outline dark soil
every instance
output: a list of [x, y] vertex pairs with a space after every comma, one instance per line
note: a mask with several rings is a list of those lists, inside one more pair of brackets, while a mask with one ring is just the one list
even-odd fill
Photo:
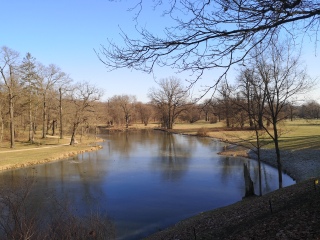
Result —
[[180, 222], [173, 226], [161, 232], [156, 233], [146, 239], [198, 239], [294, 239], [320, 239], [320, 186], [314, 183], [315, 179], [310, 179], [300, 183], [278, 190], [260, 197], [252, 197], [226, 207], [203, 213]]

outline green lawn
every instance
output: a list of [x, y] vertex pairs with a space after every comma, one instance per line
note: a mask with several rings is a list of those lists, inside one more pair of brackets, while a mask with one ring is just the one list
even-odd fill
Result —
[[[309, 121], [301, 119], [297, 119], [299, 120], [281, 122], [279, 125], [279, 129], [280, 137], [279, 142], [281, 149], [293, 150], [304, 149], [320, 149], [320, 120], [315, 120]], [[208, 131], [207, 136], [214, 137], [220, 139], [224, 141], [240, 143], [238, 142], [244, 142], [249, 139], [254, 139], [255, 135], [254, 131], [242, 131], [240, 130], [232, 131], [232, 129], [227, 131], [222, 127], [224, 127], [223, 123], [210, 124], [209, 122], [200, 121], [192, 124], [184, 123], [174, 125], [174, 131], [176, 132], [190, 134], [197, 134], [197, 131], [201, 128], [206, 128]], [[263, 134], [262, 137], [266, 139], [265, 141], [271, 141], [267, 134]], [[273, 148], [273, 143], [270, 143], [264, 147]]]

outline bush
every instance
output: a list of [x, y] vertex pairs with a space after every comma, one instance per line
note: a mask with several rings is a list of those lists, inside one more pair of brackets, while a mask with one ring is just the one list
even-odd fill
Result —
[[218, 118], [215, 116], [214, 116], [210, 118], [210, 123], [213, 124], [218, 122]]
[[198, 128], [197, 135], [197, 136], [206, 137], [210, 136], [208, 135], [209, 129], [203, 127], [199, 129]]

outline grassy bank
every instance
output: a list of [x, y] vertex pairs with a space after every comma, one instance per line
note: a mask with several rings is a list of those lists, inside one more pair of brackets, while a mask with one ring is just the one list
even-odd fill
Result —
[[[301, 119], [298, 119], [293, 121], [285, 121], [281, 122], [280, 127], [280, 135], [281, 135], [279, 140], [280, 148], [284, 150], [318, 149], [320, 149], [320, 120], [315, 120], [309, 121]], [[236, 144], [241, 142], [242, 146], [247, 141], [254, 138], [255, 132], [247, 129], [243, 130], [238, 128], [226, 128], [223, 122], [212, 124], [202, 121], [198, 121], [198, 122], [190, 124], [187, 123], [175, 124], [172, 132], [191, 135], [202, 135], [198, 133], [205, 132], [205, 136], [217, 138], [222, 141]], [[263, 135], [265, 142], [270, 142], [270, 144], [264, 146], [267, 148], [274, 148], [270, 138], [266, 135]]]
[[0, 146], [0, 170], [4, 170], [24, 167], [37, 164], [44, 163], [67, 158], [78, 154], [84, 152], [89, 151], [93, 151], [102, 147], [96, 144], [96, 142], [102, 139], [97, 139], [93, 136], [89, 136], [83, 137], [79, 143], [73, 146], [69, 145], [70, 140], [67, 136], [63, 139], [58, 139], [60, 138], [56, 137], [48, 137], [44, 139], [35, 139], [35, 143], [31, 144], [27, 142], [21, 141], [17, 141], [15, 144], [15, 148], [11, 149], [8, 141], [3, 141]]

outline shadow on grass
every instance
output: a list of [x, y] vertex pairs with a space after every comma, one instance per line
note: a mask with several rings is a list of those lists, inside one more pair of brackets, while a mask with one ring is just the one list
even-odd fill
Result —
[[281, 148], [289, 150], [309, 149], [320, 149], [320, 135], [313, 135], [312, 137], [308, 136], [304, 136], [296, 137], [298, 136], [292, 137], [281, 137], [281, 139], [279, 141]]

